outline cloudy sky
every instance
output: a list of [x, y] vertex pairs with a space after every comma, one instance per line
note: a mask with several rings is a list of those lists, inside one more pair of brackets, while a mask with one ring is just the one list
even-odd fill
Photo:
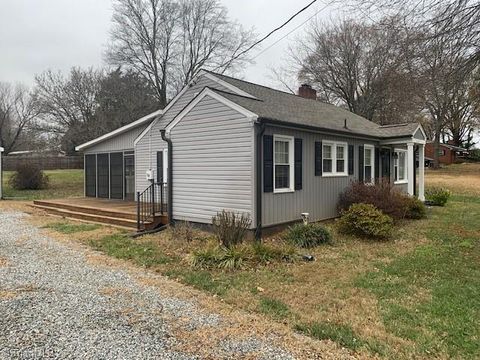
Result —
[[[32, 85], [35, 75], [49, 68], [66, 71], [73, 66], [102, 66], [103, 62], [102, 54], [108, 41], [108, 35], [112, 13], [112, 0], [0, 0], [0, 81], [21, 82]], [[227, 7], [231, 18], [236, 19], [246, 27], [255, 27], [257, 33], [262, 36], [282, 23], [298, 10], [310, 2], [310, 0], [222, 0], [223, 4]], [[245, 70], [244, 77], [248, 80], [273, 85], [270, 68], [279, 66], [291, 39], [301, 33], [305, 26], [303, 26], [258, 57], [255, 63]], [[252, 51], [252, 55], [259, 53], [320, 10], [319, 16], [329, 18], [331, 14], [329, 9], [323, 10], [324, 2], [319, 2], [300, 15], [286, 27], [267, 40], [261, 48]]]

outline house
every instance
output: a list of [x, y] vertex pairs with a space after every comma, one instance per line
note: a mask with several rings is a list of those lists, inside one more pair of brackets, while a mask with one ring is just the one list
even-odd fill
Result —
[[[308, 85], [302, 85], [298, 96], [227, 76], [202, 70], [166, 107], [139, 120], [77, 147], [85, 156], [85, 197], [137, 201], [139, 229], [146, 211], [167, 215], [170, 222], [178, 220], [209, 224], [215, 214], [223, 209], [250, 214], [252, 220], [251, 228], [260, 234], [261, 229], [299, 220], [306, 211], [313, 222], [337, 216], [336, 206], [339, 195], [354, 179], [370, 183], [386, 178], [402, 190], [414, 196], [416, 190], [415, 181], [418, 181], [418, 198], [424, 200], [424, 148], [427, 136], [419, 123], [380, 126], [344, 109], [315, 100], [317, 92]], [[415, 160], [417, 151], [419, 160], [418, 180], [415, 176]]]
[[[463, 161], [469, 154], [468, 150], [464, 148], [456, 146], [452, 144], [446, 143], [441, 143], [438, 150], [439, 154], [439, 160], [440, 164], [448, 165], [456, 162]], [[425, 152], [426, 156], [433, 158], [434, 156], [434, 142], [427, 142], [425, 146]]]

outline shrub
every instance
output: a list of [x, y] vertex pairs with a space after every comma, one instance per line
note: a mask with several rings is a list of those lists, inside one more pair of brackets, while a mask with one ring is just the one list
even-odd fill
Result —
[[16, 172], [10, 177], [9, 181], [9, 185], [13, 188], [17, 190], [36, 190], [43, 189], [48, 187], [48, 176], [44, 174], [42, 170], [38, 166], [31, 164], [28, 165], [24, 164], [18, 167]]
[[374, 206], [385, 214], [396, 220], [403, 219], [406, 213], [406, 203], [408, 200], [408, 196], [402, 193], [387, 181], [381, 181], [380, 183], [372, 185], [368, 185], [361, 182], [352, 182], [348, 188], [339, 196], [338, 209], [340, 213], [349, 209], [351, 205], [359, 203], [370, 204]]
[[430, 202], [432, 205], [443, 206], [446, 204], [451, 195], [451, 193], [448, 189], [437, 187], [430, 187], [432, 188], [427, 188], [425, 192], [425, 196], [426, 200]]
[[285, 240], [290, 244], [304, 248], [309, 248], [317, 246], [321, 244], [331, 243], [331, 235], [327, 229], [321, 225], [317, 223], [311, 223], [306, 225], [302, 223], [298, 223], [288, 228], [288, 229], [285, 235]]
[[251, 223], [250, 218], [248, 214], [239, 214], [223, 210], [222, 212], [217, 213], [217, 215], [212, 218], [212, 222], [215, 234], [220, 242], [221, 246], [228, 248], [242, 243]]
[[405, 217], [408, 219], [421, 219], [426, 217], [426, 208], [423, 202], [418, 199], [414, 197], [408, 197], [406, 201], [406, 210]]
[[387, 238], [391, 235], [393, 228], [393, 219], [389, 216], [385, 214], [374, 206], [370, 204], [359, 203], [351, 205], [347, 211], [343, 211], [341, 217], [338, 222], [339, 231], [343, 233], [364, 237], [379, 238], [377, 239]]
[[171, 236], [172, 240], [176, 240], [180, 239], [189, 242], [193, 241], [194, 237], [195, 237], [195, 233], [193, 225], [190, 222], [186, 221], [176, 223], [172, 228], [171, 231]]

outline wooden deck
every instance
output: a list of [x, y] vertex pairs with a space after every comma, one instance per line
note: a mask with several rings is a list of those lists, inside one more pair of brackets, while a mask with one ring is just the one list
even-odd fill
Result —
[[[133, 201], [127, 201], [110, 199], [88, 198], [69, 198], [65, 199], [43, 200], [34, 200], [34, 207], [41, 209], [50, 214], [58, 216], [96, 223], [100, 223], [132, 229], [137, 229], [137, 203]], [[145, 227], [152, 228], [161, 224], [165, 224], [168, 222], [166, 216], [160, 216]]]

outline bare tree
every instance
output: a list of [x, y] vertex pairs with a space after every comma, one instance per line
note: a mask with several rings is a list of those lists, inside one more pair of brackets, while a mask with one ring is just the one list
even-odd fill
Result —
[[313, 22], [307, 31], [306, 38], [298, 40], [299, 45], [291, 51], [292, 57], [298, 68], [300, 80], [309, 82], [318, 88], [320, 100], [347, 107], [350, 111], [382, 124], [409, 121], [413, 119], [412, 112], [418, 109], [418, 99], [415, 95], [419, 89], [412, 66], [416, 52], [411, 48], [414, 44], [408, 31], [395, 25], [395, 19], [391, 19], [391, 26], [388, 31], [379, 31], [376, 27], [347, 20], [329, 25], [325, 25], [317, 21]]
[[354, 0], [350, 2], [356, 11], [361, 13], [367, 20], [371, 21], [375, 18], [382, 17], [386, 14], [404, 17], [405, 21], [420, 28], [434, 28], [438, 29], [430, 34], [434, 37], [442, 37], [454, 41], [462, 40], [469, 46], [470, 50], [468, 60], [477, 64], [480, 62], [480, 0], [360, 0], [362, 1]]
[[91, 68], [84, 70], [75, 67], [72, 68], [68, 77], [66, 77], [61, 73], [48, 70], [36, 77], [36, 97], [42, 113], [42, 120], [39, 126], [45, 131], [56, 134], [62, 138], [68, 133], [72, 140], [66, 150], [70, 153], [75, 145], [91, 139], [102, 133], [102, 128], [97, 125], [95, 116], [97, 105], [97, 98], [100, 88], [100, 81], [103, 77], [103, 71]]
[[5, 147], [6, 154], [18, 147], [22, 142], [26, 140], [23, 136], [34, 124], [39, 113], [39, 109], [35, 98], [29, 89], [22, 85], [13, 86], [8, 83], [0, 83], [0, 146]]
[[107, 61], [111, 64], [124, 66], [132, 68], [147, 79], [155, 91], [161, 107], [165, 106], [169, 97], [192, 78], [192, 77], [202, 66], [222, 72], [242, 66], [249, 59], [245, 56], [236, 57], [253, 42], [252, 31], [246, 31], [238, 24], [228, 19], [226, 8], [221, 6], [218, 0], [115, 0], [114, 6], [113, 25], [111, 32], [111, 43], [106, 54]]
[[[430, 40], [424, 42], [423, 53], [421, 59], [422, 81], [425, 85], [424, 100], [426, 108], [430, 114], [434, 138], [434, 166], [439, 167], [438, 154], [441, 135], [450, 127], [453, 131], [458, 142], [458, 137], [462, 131], [458, 126], [466, 125], [465, 120], [470, 121], [471, 104], [468, 95], [470, 81], [472, 72], [467, 70], [469, 61], [469, 46], [466, 39], [453, 39], [447, 35], [443, 36], [425, 30], [425, 37]], [[437, 28], [432, 31], [442, 31]]]

